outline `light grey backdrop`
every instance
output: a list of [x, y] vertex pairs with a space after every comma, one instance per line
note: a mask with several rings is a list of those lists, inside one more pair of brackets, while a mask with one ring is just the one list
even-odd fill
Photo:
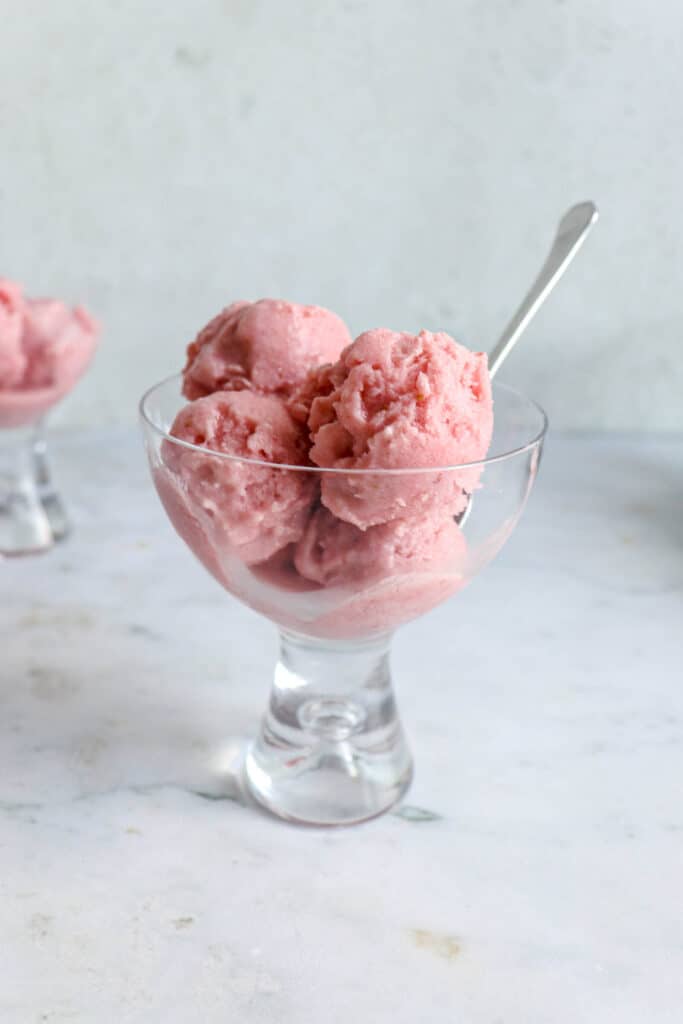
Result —
[[445, 328], [470, 345], [488, 349], [543, 259], [559, 214], [576, 199], [593, 198], [603, 218], [558, 291], [503, 374], [544, 402], [558, 428], [670, 429], [683, 427], [683, 314], [681, 212], [683, 181], [683, 6], [672, 0], [652, 6], [639, 0], [161, 0], [0, 0], [0, 272], [23, 280], [31, 291], [85, 301], [107, 326], [95, 369], [58, 413], [61, 422], [131, 421], [141, 389], [181, 365], [184, 344], [213, 313], [232, 298], [270, 295], [332, 306], [356, 332], [371, 326]]

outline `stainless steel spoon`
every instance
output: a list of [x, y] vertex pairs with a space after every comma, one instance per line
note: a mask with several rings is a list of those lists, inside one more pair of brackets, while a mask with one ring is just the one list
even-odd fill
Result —
[[537, 277], [504, 331], [499, 341], [489, 356], [489, 375], [493, 378], [522, 334], [562, 276], [583, 243], [599, 216], [597, 208], [593, 202], [587, 201], [575, 205], [566, 212], [559, 223], [553, 244], [546, 260]]
[[[596, 205], [589, 200], [571, 207], [560, 220], [550, 252], [538, 275], [505, 329], [499, 341], [489, 356], [489, 375], [494, 377], [518, 340], [558, 282], [577, 253], [599, 216]], [[470, 495], [468, 504], [457, 520], [462, 526], [470, 512], [473, 499]]]

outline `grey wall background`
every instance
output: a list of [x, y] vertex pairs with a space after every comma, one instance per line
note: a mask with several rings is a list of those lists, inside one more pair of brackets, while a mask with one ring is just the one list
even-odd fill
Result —
[[172, 0], [0, 0], [0, 273], [21, 279], [34, 294], [54, 294], [87, 304], [107, 327], [94, 370], [56, 415], [63, 424], [133, 421], [137, 396], [147, 385], [180, 366], [184, 345], [213, 313], [232, 298], [271, 295], [328, 305], [343, 315], [354, 333], [371, 326], [445, 328], [473, 347], [489, 348], [544, 257], [559, 215], [575, 200], [593, 198], [603, 218], [567, 277], [504, 372], [505, 379], [528, 390], [547, 406], [556, 427], [583, 429], [683, 429], [683, 131], [683, 6], [672, 0], [649, 6], [640, 0]]

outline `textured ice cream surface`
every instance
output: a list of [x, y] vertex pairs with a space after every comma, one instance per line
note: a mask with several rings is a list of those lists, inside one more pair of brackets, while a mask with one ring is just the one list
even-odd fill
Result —
[[[320, 467], [353, 470], [391, 469], [401, 470], [455, 466], [484, 459], [490, 443], [493, 426], [493, 406], [486, 354], [472, 352], [444, 333], [421, 332], [416, 336], [378, 328], [361, 334], [342, 354], [337, 363], [314, 374], [311, 389], [320, 392], [311, 400], [308, 422], [312, 444], [309, 458]], [[435, 507], [445, 516], [459, 513], [466, 503], [465, 493], [477, 486], [479, 468], [423, 474], [379, 475], [324, 475], [321, 500], [336, 516], [363, 529], [400, 518], [417, 518]], [[298, 393], [299, 415], [308, 401], [305, 383]]]
[[424, 572], [434, 569], [444, 572], [462, 565], [466, 552], [466, 545], [462, 533], [452, 518], [438, 514], [428, 515], [418, 520], [396, 520], [363, 530], [336, 518], [325, 507], [320, 507], [312, 516], [294, 554], [294, 565], [301, 576], [325, 586], [366, 583], [409, 573]]
[[351, 339], [348, 329], [337, 315], [321, 307], [302, 305], [274, 299], [263, 299], [253, 303], [240, 301], [229, 306], [206, 326], [188, 348], [186, 365], [183, 374], [183, 395], [192, 400], [220, 390], [249, 389], [286, 396], [304, 380], [309, 370], [322, 363], [334, 362]]
[[23, 385], [26, 389], [71, 386], [81, 375], [91, 358], [95, 345], [98, 332], [98, 325], [82, 306], [71, 309], [58, 300], [48, 299], [29, 299], [26, 304], [23, 342], [28, 362]]
[[[316, 474], [283, 468], [307, 464], [307, 441], [303, 428], [292, 419], [282, 398], [244, 390], [218, 392], [191, 402], [177, 414], [170, 432], [174, 437], [205, 449], [201, 451], [166, 441], [163, 447], [164, 462], [175, 478], [176, 498], [173, 519], [176, 527], [194, 549], [198, 530], [204, 531], [207, 545], [218, 553], [232, 552], [247, 564], [265, 561], [286, 545], [298, 541], [302, 535], [317, 486]], [[183, 530], [178, 509], [184, 505], [191, 520]], [[259, 462], [284, 464], [282, 469]], [[213, 452], [237, 458], [220, 458]]]
[[310, 370], [304, 379], [291, 392], [288, 399], [288, 408], [293, 417], [299, 422], [309, 424], [313, 403], [317, 401], [319, 411], [326, 407], [323, 403], [332, 395], [339, 380], [339, 372], [336, 364], [327, 363]]
[[70, 391], [88, 366], [95, 348], [99, 331], [98, 325], [82, 307], [71, 309], [58, 300], [25, 298], [17, 284], [0, 279], [0, 427], [20, 426], [33, 422]]

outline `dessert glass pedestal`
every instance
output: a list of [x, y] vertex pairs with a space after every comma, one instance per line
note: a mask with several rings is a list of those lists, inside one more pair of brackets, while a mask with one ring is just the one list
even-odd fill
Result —
[[47, 550], [56, 542], [66, 537], [69, 531], [68, 519], [62, 502], [54, 487], [50, 470], [42, 415], [26, 422], [16, 414], [4, 425], [0, 416], [0, 557], [37, 553]]
[[[496, 555], [515, 528], [535, 480], [547, 425], [545, 414], [533, 401], [504, 385], [494, 385], [495, 427], [488, 458], [477, 463], [433, 469], [353, 471], [277, 465], [220, 453], [172, 437], [168, 432], [177, 412], [185, 405], [178, 375], [150, 389], [141, 401], [141, 420], [154, 483], [173, 526], [210, 573], [233, 595], [271, 620], [280, 630], [280, 652], [261, 728], [245, 759], [246, 782], [256, 801], [284, 819], [315, 825], [346, 825], [372, 818], [393, 806], [409, 786], [414, 765], [397, 710], [390, 668], [390, 647], [393, 630], [459, 592]], [[395, 541], [395, 524], [359, 531], [333, 520], [329, 535], [308, 546], [304, 565], [298, 544], [280, 545], [290, 524], [292, 539], [302, 532], [300, 495], [315, 509], [320, 488], [325, 505], [335, 495], [368, 508], [409, 507], [414, 534], [430, 539], [433, 529], [441, 539], [431, 549], [405, 534]], [[435, 511], [460, 497], [460, 510], [432, 527]], [[250, 493], [274, 495], [271, 506], [249, 510]]]

